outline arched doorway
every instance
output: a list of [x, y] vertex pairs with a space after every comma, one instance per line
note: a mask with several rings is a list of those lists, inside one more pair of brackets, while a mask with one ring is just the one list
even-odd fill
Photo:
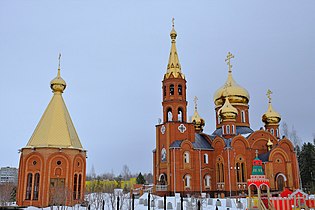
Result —
[[287, 180], [285, 175], [281, 173], [280, 173], [276, 175], [276, 189], [279, 191], [283, 191], [286, 186], [286, 180]]

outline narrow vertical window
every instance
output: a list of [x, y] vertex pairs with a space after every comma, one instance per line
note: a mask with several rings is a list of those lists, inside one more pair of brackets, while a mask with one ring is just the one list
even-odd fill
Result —
[[236, 133], [235, 129], [235, 125], [232, 125], [232, 133], [235, 134]]
[[174, 95], [174, 85], [172, 83], [170, 86], [170, 95]]
[[272, 128], [271, 127], [270, 132], [273, 136], [274, 134], [274, 129]]
[[245, 171], [245, 163], [241, 163], [241, 168], [242, 178], [242, 182], [245, 182], [246, 178]]
[[217, 162], [217, 182], [220, 182], [221, 180], [220, 166], [219, 162], [218, 164]]
[[206, 175], [205, 178], [205, 187], [208, 188], [210, 187], [210, 181], [211, 177], [208, 175]]
[[276, 132], [278, 139], [280, 137], [279, 130], [277, 127]]
[[76, 200], [77, 198], [77, 189], [78, 191], [77, 186], [77, 174], [74, 175], [73, 188], [73, 200]]
[[244, 123], [246, 122], [245, 115], [245, 111], [241, 111], [241, 122]]
[[230, 134], [230, 125], [227, 125], [226, 128], [226, 133], [229, 134]]
[[182, 85], [178, 85], [178, 95], [182, 95]]
[[208, 164], [208, 154], [204, 154], [204, 163], [207, 164]]
[[221, 175], [222, 173], [221, 178], [222, 178], [221, 182], [224, 182], [224, 168], [223, 163], [219, 164], [221, 165]]
[[34, 200], [38, 200], [39, 191], [40, 175], [41, 174], [37, 173], [35, 175], [34, 184], [33, 199]]
[[82, 176], [83, 175], [79, 174], [78, 185], [78, 200], [82, 199], [81, 198], [81, 188]]
[[31, 199], [32, 186], [32, 182], [33, 176], [30, 172], [27, 176], [27, 181], [26, 194], [26, 198], [24, 199], [29, 200]]
[[189, 163], [189, 154], [190, 153], [186, 152], [184, 154], [184, 163]]
[[183, 120], [183, 113], [181, 108], [179, 108], [178, 111], [178, 121], [182, 122]]
[[167, 113], [167, 121], [173, 121], [173, 117], [172, 110], [171, 108], [168, 108]]
[[190, 187], [190, 179], [191, 179], [190, 175], [186, 175], [184, 179], [185, 183], [185, 187]]
[[225, 126], [223, 124], [222, 127], [222, 134], [225, 134], [225, 129], [224, 131]]

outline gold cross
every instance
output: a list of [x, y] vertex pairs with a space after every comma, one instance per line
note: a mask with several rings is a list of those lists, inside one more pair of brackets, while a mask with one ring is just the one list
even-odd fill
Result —
[[230, 62], [231, 59], [234, 58], [234, 55], [229, 52], [228, 53], [226, 60], [225, 58], [225, 63], [226, 61], [229, 69], [229, 73], [233, 72], [232, 71], [231, 68], [232, 70], [232, 66]]
[[269, 99], [269, 103], [271, 103], [271, 98], [272, 100], [271, 96], [272, 92], [270, 89], [268, 89], [266, 94], [268, 99]]
[[175, 20], [173, 16], [172, 21], [172, 26], [174, 29], [174, 22]]
[[256, 153], [256, 157], [258, 157], [258, 150], [256, 150], [255, 153]]
[[194, 98], [195, 111], [196, 109], [197, 111], [197, 101], [198, 99], [196, 95]]

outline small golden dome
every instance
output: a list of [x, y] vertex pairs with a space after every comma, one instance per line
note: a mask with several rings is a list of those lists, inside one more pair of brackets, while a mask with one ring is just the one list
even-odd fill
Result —
[[203, 130], [203, 128], [205, 124], [205, 122], [203, 118], [201, 118], [197, 110], [195, 108], [194, 114], [191, 119], [191, 121], [194, 125], [195, 126], [195, 130], [199, 132], [199, 131], [202, 132]]
[[62, 78], [60, 75], [60, 66], [58, 69], [58, 73], [56, 77], [50, 82], [50, 86], [52, 90], [55, 94], [56, 92], [60, 93], [64, 93], [62, 92], [64, 91], [66, 87], [66, 83]]
[[218, 112], [222, 120], [235, 120], [238, 113], [238, 110], [234, 107], [233, 107], [229, 101], [229, 97], [226, 97], [225, 100], [224, 105], [220, 108]]
[[268, 107], [268, 108], [267, 112], [264, 113], [262, 117], [262, 121], [267, 125], [278, 125], [281, 120], [281, 118], [280, 114], [273, 109], [271, 102], [271, 95], [272, 93], [269, 89], [267, 92], [267, 96], [269, 100]]
[[216, 106], [222, 106], [225, 97], [229, 97], [230, 102], [233, 103], [237, 103], [248, 104], [250, 98], [249, 94], [247, 90], [236, 83], [232, 76], [232, 72], [228, 72], [228, 77], [224, 85], [215, 92], [214, 97], [214, 102]]
[[268, 148], [269, 146], [273, 146], [273, 144], [270, 139], [270, 137], [267, 143]]
[[198, 132], [202, 132], [203, 130], [204, 124], [205, 126], [205, 122], [203, 118], [201, 118], [197, 110], [197, 102], [198, 98], [195, 96], [194, 100], [195, 108], [194, 114], [191, 119], [191, 121], [194, 125], [195, 126], [195, 130]]
[[177, 34], [174, 27], [174, 20], [176, 19], [172, 18], [172, 29], [170, 33], [171, 39], [174, 40], [176, 39], [177, 35]]
[[270, 101], [269, 103], [267, 112], [264, 113], [262, 117], [262, 120], [265, 124], [270, 125], [275, 125], [279, 124], [280, 120], [281, 122], [281, 117], [279, 113], [275, 111], [274, 110]]

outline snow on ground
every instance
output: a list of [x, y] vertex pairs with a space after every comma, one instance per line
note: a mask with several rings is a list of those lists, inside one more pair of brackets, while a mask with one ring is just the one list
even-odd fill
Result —
[[[236, 199], [231, 199], [231, 207], [226, 207], [227, 199], [219, 199], [221, 203], [221, 206], [217, 206], [219, 210], [235, 210], [246, 209], [247, 204], [247, 200], [245, 199], [240, 200], [243, 205], [243, 208], [237, 209], [236, 206]], [[148, 194], [144, 193], [141, 197], [135, 200], [134, 204], [135, 210], [148, 210], [147, 202]], [[205, 198], [202, 201], [202, 210], [216, 210], [216, 204], [217, 198]], [[197, 210], [197, 200], [192, 198], [184, 198], [184, 202], [183, 205], [185, 210]], [[167, 197], [167, 205], [171, 204], [173, 210], [180, 210], [180, 197], [178, 196], [176, 197]], [[155, 201], [154, 202], [154, 206], [151, 205], [151, 210], [158, 210], [164, 208], [158, 208], [158, 203], [164, 202], [164, 198], [162, 197], [151, 195], [151, 202]], [[88, 208], [77, 205], [73, 207], [68, 207], [60, 208], [58, 209], [69, 210], [85, 210]], [[130, 206], [130, 199], [125, 200], [125, 204], [121, 210], [128, 210]], [[38, 208], [34, 207], [28, 207], [27, 210], [38, 210]], [[106, 205], [104, 210], [113, 210]], [[46, 208], [43, 208], [43, 210], [51, 210], [51, 206]], [[53, 210], [57, 210], [58, 208], [54, 206]], [[96, 208], [91, 205], [91, 210]], [[212, 200], [212, 205], [209, 204], [211, 203], [210, 199]]]

